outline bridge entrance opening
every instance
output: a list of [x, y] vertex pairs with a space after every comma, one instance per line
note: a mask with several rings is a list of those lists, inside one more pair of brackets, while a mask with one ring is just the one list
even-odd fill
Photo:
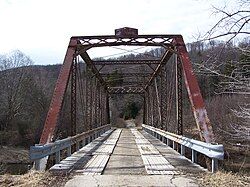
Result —
[[[211, 124], [210, 124], [195, 74], [192, 67], [183, 39], [181, 35], [164, 34], [150, 35], [139, 35], [137, 29], [125, 27], [115, 31], [115, 35], [91, 36], [75, 36], [71, 37], [66, 53], [63, 65], [58, 78], [40, 140], [40, 144], [44, 145], [54, 141], [59, 138], [64, 138], [71, 136], [85, 142], [80, 144], [89, 143], [102, 133], [110, 129], [110, 124], [120, 124], [116, 119], [132, 120], [138, 126], [145, 128], [150, 132], [154, 132], [155, 129], [171, 132], [182, 136], [184, 131], [189, 132], [191, 128], [184, 123], [184, 117], [186, 122], [191, 119], [190, 123], [196, 123], [196, 129], [201, 140], [210, 143], [214, 142], [214, 137]], [[79, 150], [79, 142], [69, 149], [67, 154], [71, 154], [71, 148], [75, 150]], [[131, 131], [134, 137], [142, 138], [139, 132]], [[114, 136], [120, 136], [120, 132], [118, 131]], [[190, 116], [191, 113], [193, 117], [193, 122]], [[115, 54], [112, 50], [116, 50]]]

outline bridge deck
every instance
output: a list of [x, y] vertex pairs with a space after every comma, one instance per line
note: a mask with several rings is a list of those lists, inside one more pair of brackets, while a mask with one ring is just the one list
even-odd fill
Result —
[[[179, 185], [180, 180], [185, 182], [185, 184], [180, 182], [180, 186], [186, 185], [195, 186], [194, 181], [184, 176], [185, 173], [205, 171], [204, 169], [196, 164], [193, 163], [183, 156], [181, 156], [178, 152], [167, 146], [159, 140], [145, 132], [135, 129], [116, 129], [111, 134], [106, 132], [107, 139], [101, 138], [102, 144], [93, 143], [96, 146], [91, 153], [90, 152], [86, 158], [86, 152], [82, 150], [78, 151], [85, 154], [85, 161], [83, 158], [82, 162], [75, 162], [79, 165], [74, 167], [73, 171], [75, 174], [74, 178], [67, 183], [66, 186], [79, 186], [86, 183], [90, 186], [97, 186], [96, 181], [98, 181], [98, 185], [131, 185], [131, 184], [141, 186], [145, 184], [150, 185], [164, 186]], [[136, 176], [140, 176], [140, 180], [136, 180]], [[173, 175], [176, 181], [174, 185], [173, 183]], [[130, 183], [132, 179], [136, 181], [134, 183]], [[149, 179], [150, 183], [144, 183]], [[95, 175], [101, 175], [99, 177]], [[166, 176], [164, 178], [160, 176]]]

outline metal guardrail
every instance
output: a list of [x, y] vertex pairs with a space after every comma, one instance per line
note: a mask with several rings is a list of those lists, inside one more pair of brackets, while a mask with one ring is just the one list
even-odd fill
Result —
[[60, 157], [61, 150], [67, 149], [67, 156], [70, 156], [72, 153], [71, 147], [76, 144], [76, 151], [80, 150], [80, 145], [83, 146], [90, 142], [94, 139], [98, 137], [103, 133], [112, 127], [108, 124], [91, 130], [77, 135], [60, 140], [58, 140], [54, 142], [42, 145], [36, 144], [38, 145], [32, 146], [30, 147], [29, 156], [31, 161], [35, 161], [35, 168], [36, 170], [40, 170], [40, 165], [44, 157], [45, 158], [49, 156], [49, 155], [56, 154], [56, 164], [60, 162], [61, 158]]
[[[170, 145], [170, 141], [172, 141], [172, 145], [174, 150], [176, 146], [176, 143], [181, 145], [181, 155], [185, 155], [185, 147], [190, 148], [192, 151], [192, 162], [196, 163], [197, 159], [197, 152], [201, 153], [212, 159], [212, 172], [214, 173], [218, 168], [218, 160], [223, 160], [224, 158], [224, 150], [223, 145], [219, 144], [215, 144], [207, 143], [200, 141], [192, 139], [179, 135], [177, 135], [173, 133], [167, 132], [157, 128], [143, 124], [142, 126], [145, 131], [160, 139], [165, 142], [168, 146]], [[163, 137], [165, 138], [163, 140], [162, 136]]]

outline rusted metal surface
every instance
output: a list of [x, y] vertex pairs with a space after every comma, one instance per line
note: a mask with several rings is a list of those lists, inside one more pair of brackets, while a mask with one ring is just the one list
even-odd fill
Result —
[[[127, 77], [148, 77], [153, 74], [151, 73], [146, 73], [148, 72], [143, 73], [139, 73], [138, 72], [134, 73], [121, 73], [122, 78]], [[111, 73], [100, 73], [102, 77], [107, 77], [111, 75]]]
[[119, 37], [136, 37], [138, 34], [138, 29], [126, 27], [122, 27], [124, 28], [115, 29], [115, 35]]
[[80, 42], [79, 46], [78, 44], [79, 54], [81, 54], [81, 50], [85, 51], [93, 47], [116, 46], [122, 45], [135, 46], [154, 46], [169, 47], [173, 47], [172, 42], [174, 38], [179, 36], [181, 35], [138, 35], [135, 37], [122, 37], [122, 38], [115, 35], [107, 35], [105, 36], [73, 36], [72, 38], [76, 39], [80, 41]]
[[161, 98], [159, 91], [158, 92], [159, 87], [158, 89], [157, 79], [155, 77], [154, 81], [155, 93], [155, 100], [157, 108], [158, 114], [157, 112], [156, 118], [157, 116], [157, 123], [159, 128], [162, 128], [162, 122], [161, 113], [161, 109], [160, 96]]
[[92, 79], [91, 81], [92, 77], [92, 72], [89, 66], [87, 66], [87, 70], [86, 83], [86, 89], [85, 87], [86, 91], [86, 118], [87, 120], [85, 126], [86, 124], [86, 130], [90, 130], [91, 129], [92, 119]]
[[166, 77], [167, 79], [166, 69], [166, 65], [163, 65], [161, 68], [160, 77], [161, 75], [161, 112], [162, 124], [163, 130], [167, 130], [167, 103], [168, 105], [167, 100], [167, 92], [168, 94], [167, 86], [167, 82]]
[[135, 86], [137, 87], [112, 87], [108, 88], [108, 93], [111, 94], [139, 94], [144, 93], [144, 91], [143, 87], [139, 87]]
[[183, 118], [182, 113], [183, 115], [182, 92], [182, 68], [180, 59], [179, 59], [178, 55], [175, 55], [175, 63], [176, 79], [176, 108], [177, 126], [177, 134], [182, 135], [183, 135]]
[[203, 141], [203, 138], [206, 142], [211, 143], [209, 142], [214, 142], [214, 136], [211, 124], [206, 111], [204, 103], [196, 77], [194, 72], [192, 68], [191, 62], [182, 37], [176, 37], [174, 43], [178, 52], [180, 59], [182, 63], [182, 67], [184, 75], [185, 83], [188, 92], [189, 100], [190, 100], [197, 125], [200, 131], [200, 136]]
[[154, 71], [151, 77], [147, 83], [146, 87], [145, 85], [145, 91], [150, 84], [151, 84], [154, 79], [159, 73], [160, 71], [162, 66], [166, 64], [167, 62], [171, 57], [173, 53], [171, 52], [173, 51], [167, 50], [163, 56], [160, 62], [160, 63]]
[[71, 136], [77, 135], [76, 134], [76, 98], [77, 100], [76, 95], [76, 84], [77, 68], [76, 70], [77, 66], [77, 60], [78, 59], [74, 58], [71, 71]]
[[106, 93], [106, 121], [107, 119], [106, 123], [109, 124], [110, 124], [110, 113], [109, 100], [109, 94]]
[[62, 67], [58, 78], [56, 84], [52, 99], [50, 105], [48, 113], [46, 119], [41, 137], [39, 143], [41, 144], [45, 144], [51, 142], [54, 135], [55, 130], [60, 111], [61, 111], [62, 104], [65, 93], [69, 80], [71, 70], [73, 62], [75, 52], [77, 43], [77, 40], [73, 38], [73, 39], [70, 40], [68, 48], [65, 57], [64, 62]]
[[[86, 93], [84, 103], [85, 130], [89, 130], [98, 126], [104, 125], [109, 122], [109, 94], [144, 94], [145, 98], [144, 103], [144, 121], [151, 125], [167, 129], [167, 124], [166, 115], [168, 114], [166, 101], [167, 89], [166, 72], [165, 68], [166, 64], [174, 53], [178, 53], [182, 66], [176, 66], [177, 75], [176, 78], [176, 95], [178, 131], [181, 135], [182, 131], [182, 112], [181, 97], [182, 93], [181, 86], [181, 70], [183, 70], [184, 77], [186, 86], [193, 109], [197, 125], [201, 131], [201, 136], [207, 142], [213, 142], [213, 134], [211, 125], [208, 119], [204, 104], [197, 81], [193, 72], [186, 48], [181, 35], [138, 35], [138, 31], [130, 28], [123, 28], [117, 31], [117, 35], [99, 36], [79, 36], [71, 37], [70, 43], [65, 57], [64, 64], [61, 70], [56, 86], [44, 128], [40, 143], [44, 144], [51, 141], [57, 124], [57, 120], [62, 106], [63, 99], [69, 80], [70, 75], [72, 72], [71, 92], [72, 90], [72, 112], [71, 110], [72, 119], [75, 119], [76, 111], [74, 104], [77, 102], [75, 76], [77, 76], [73, 62], [74, 57], [80, 55], [86, 64], [89, 72], [86, 79], [85, 85]], [[162, 57], [154, 57], [148, 60], [144, 59], [138, 60], [106, 60], [93, 61], [88, 55], [87, 50], [94, 47], [113, 46], [121, 46], [119, 45], [136, 46], [155, 46], [162, 47], [166, 50]], [[129, 72], [124, 73], [123, 81], [119, 87], [109, 85], [108, 79], [103, 78], [109, 76], [104, 67], [108, 65], [144, 65], [151, 68], [149, 73], [148, 69], [137, 73]], [[157, 75], [161, 75], [160, 81], [156, 81]], [[132, 80], [127, 80], [130, 75]], [[77, 121], [72, 121], [73, 126]], [[72, 136], [76, 131], [72, 130]], [[157, 98], [155, 94], [157, 91]]]
[[101, 84], [106, 88], [106, 84], [102, 77], [97, 69], [93, 64], [92, 60], [91, 59], [87, 53], [86, 51], [82, 53], [81, 53], [80, 57], [81, 55], [81, 57], [84, 61], [91, 69], [93, 73], [98, 79]]
[[139, 65], [150, 64], [159, 64], [160, 62], [160, 60], [154, 59], [147, 59], [143, 60], [143, 59], [141, 60], [100, 60], [96, 61], [98, 60], [93, 61], [93, 64], [96, 65], [136, 65], [141, 64]]

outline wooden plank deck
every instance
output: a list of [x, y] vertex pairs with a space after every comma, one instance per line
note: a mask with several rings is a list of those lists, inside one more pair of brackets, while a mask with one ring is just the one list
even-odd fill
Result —
[[189, 172], [200, 172], [205, 170], [198, 165], [193, 163], [189, 160], [159, 140], [144, 131], [140, 131], [134, 128], [132, 129], [121, 129], [111, 130], [105, 133], [100, 137], [82, 148], [77, 152], [68, 157], [52, 167], [50, 171], [62, 173], [62, 172], [66, 173], [74, 171], [77, 175], [125, 175], [174, 175], [176, 174], [181, 175], [184, 171]]
[[170, 164], [176, 168], [176, 169], [182, 173], [195, 173], [206, 172], [207, 170], [199, 165], [195, 163], [194, 163], [189, 159], [179, 153], [175, 150], [168, 146], [164, 143], [150, 134], [144, 131], [141, 131], [141, 134], [155, 147], [164, 158], [168, 160]]
[[145, 165], [146, 170], [148, 174], [160, 175], [169, 174], [178, 174], [178, 172], [176, 168], [170, 164], [150, 142], [136, 129], [131, 129], [131, 131], [135, 137], [135, 140], [139, 150], [141, 154], [141, 156]]
[[101, 175], [109, 159], [109, 158], [113, 151], [115, 147], [120, 135], [122, 131], [121, 129], [116, 129], [109, 137], [108, 139], [104, 141], [102, 145], [96, 150], [92, 153], [93, 156], [83, 168], [84, 169], [76, 170], [76, 174], [77, 173], [85, 175]]
[[72, 171], [74, 169], [78, 167], [80, 166], [78, 165], [83, 165], [86, 160], [90, 159], [92, 152], [96, 150], [98, 147], [102, 145], [102, 144], [109, 136], [113, 131], [114, 130], [108, 130], [108, 131], [104, 133], [99, 137], [90, 143], [83, 147], [78, 151], [74, 153], [70, 156], [64, 159], [58, 164], [56, 164], [49, 169], [49, 171], [56, 173], [68, 173]]

